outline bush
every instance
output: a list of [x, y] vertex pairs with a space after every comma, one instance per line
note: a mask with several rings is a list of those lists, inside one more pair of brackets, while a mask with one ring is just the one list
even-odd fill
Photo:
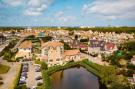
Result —
[[41, 69], [43, 70], [47, 70], [48, 68], [46, 63], [45, 62], [41, 62]]
[[[21, 64], [18, 72], [16, 76], [16, 80], [15, 78], [14, 83], [13, 89], [19, 89], [18, 86], [18, 85], [20, 78], [22, 67], [22, 66]], [[23, 89], [25, 89], [24, 87]], [[21, 89], [22, 89], [22, 88], [21, 87]]]
[[134, 70], [135, 69], [135, 65], [131, 64], [128, 64], [127, 68], [129, 69], [133, 69]]
[[15, 89], [27, 89], [27, 86], [25, 84], [17, 86], [17, 88]]
[[38, 60], [35, 60], [35, 64], [40, 64], [43, 63], [39, 60], [41, 59], [36, 59]]

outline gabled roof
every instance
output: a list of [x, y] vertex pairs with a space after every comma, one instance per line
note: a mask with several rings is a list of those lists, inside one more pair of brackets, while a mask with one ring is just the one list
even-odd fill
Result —
[[54, 47], [54, 48], [58, 46], [63, 46], [64, 44], [60, 42], [56, 41], [48, 41], [50, 42], [42, 43], [42, 48], [45, 47]]
[[32, 42], [30, 41], [25, 41], [21, 43], [18, 48], [24, 48], [24, 49], [28, 48], [32, 48]]

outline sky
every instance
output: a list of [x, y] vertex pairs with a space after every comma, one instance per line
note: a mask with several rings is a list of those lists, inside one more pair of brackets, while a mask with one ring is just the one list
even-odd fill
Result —
[[135, 26], [135, 0], [0, 0], [0, 26], [106, 26], [110, 25], [115, 26]]

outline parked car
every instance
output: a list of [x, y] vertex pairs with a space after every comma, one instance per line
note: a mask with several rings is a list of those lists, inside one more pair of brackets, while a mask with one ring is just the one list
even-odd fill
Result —
[[32, 89], [36, 89], [38, 87], [36, 86], [32, 86]]
[[26, 82], [24, 81], [19, 81], [19, 84], [26, 84]]
[[40, 86], [44, 84], [42, 82], [38, 82], [37, 85], [38, 86]]
[[22, 72], [21, 75], [27, 75], [27, 72]]
[[41, 76], [38, 76], [34, 79], [39, 80], [43, 79], [42, 78]]
[[27, 78], [27, 75], [21, 75], [21, 77], [23, 77]]
[[23, 68], [22, 71], [23, 72], [28, 72], [28, 69], [27, 68]]
[[28, 66], [30, 64], [26, 63], [22, 63], [23, 66]]
[[27, 89], [32, 89], [29, 87], [27, 87]]
[[20, 79], [20, 80], [25, 81], [26, 79], [27, 78], [22, 76]]
[[41, 70], [39, 69], [35, 69], [35, 72], [41, 72]]

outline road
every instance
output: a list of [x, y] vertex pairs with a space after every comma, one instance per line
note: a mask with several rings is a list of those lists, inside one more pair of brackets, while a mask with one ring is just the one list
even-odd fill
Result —
[[7, 45], [8, 47], [9, 42], [5, 42], [4, 44], [0, 45], [0, 53]]

